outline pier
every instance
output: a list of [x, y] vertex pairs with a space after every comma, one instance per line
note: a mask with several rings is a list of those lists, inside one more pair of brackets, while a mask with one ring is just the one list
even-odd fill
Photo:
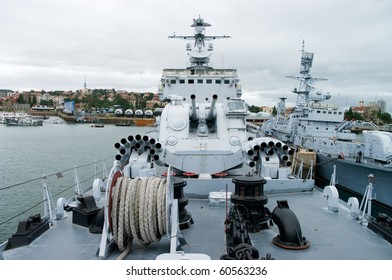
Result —
[[[103, 114], [99, 115], [89, 115], [81, 117], [84, 121], [84, 123], [98, 123], [96, 122], [107, 124], [121, 125], [144, 126], [151, 126], [155, 125], [156, 121], [155, 117], [149, 118], [123, 117], [119, 117], [107, 114]], [[55, 111], [39, 111], [31, 110], [27, 113], [33, 116], [42, 116], [46, 117], [53, 116], [59, 117], [64, 120], [68, 122], [76, 122], [77, 116], [65, 114], [61, 112]]]

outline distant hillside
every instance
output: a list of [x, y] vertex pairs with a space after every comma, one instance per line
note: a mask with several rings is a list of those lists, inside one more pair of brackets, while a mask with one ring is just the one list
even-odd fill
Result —
[[0, 93], [4, 93], [13, 92], [13, 90], [7, 89], [0, 89]]

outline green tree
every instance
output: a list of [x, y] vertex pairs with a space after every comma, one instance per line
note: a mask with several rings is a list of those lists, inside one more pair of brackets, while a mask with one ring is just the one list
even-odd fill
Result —
[[249, 111], [253, 113], [257, 113], [260, 112], [260, 108], [254, 105], [250, 105], [252, 106], [249, 106]]
[[353, 112], [351, 106], [345, 113], [345, 119], [350, 120], [363, 120], [363, 119], [362, 115], [357, 112]]
[[388, 124], [392, 123], [392, 118], [390, 114], [386, 112], [382, 113], [380, 113], [378, 117], [379, 117], [380, 120], [386, 124]]
[[120, 94], [116, 94], [114, 99], [112, 103], [114, 104], [112, 105], [119, 105], [125, 110], [130, 108], [130, 104], [129, 104], [128, 100], [124, 99]]
[[17, 98], [16, 103], [20, 104], [24, 104], [25, 102], [22, 94], [19, 94], [18, 99]]
[[277, 114], [277, 110], [275, 105], [272, 110], [272, 116], [276, 116]]

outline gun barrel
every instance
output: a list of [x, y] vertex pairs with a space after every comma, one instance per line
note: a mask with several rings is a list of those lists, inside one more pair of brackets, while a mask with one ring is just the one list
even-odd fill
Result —
[[192, 108], [190, 117], [191, 119], [192, 120], [196, 120], [198, 119], [197, 115], [196, 106], [196, 98], [195, 94], [193, 94], [190, 96], [192, 105], [191, 104]]
[[209, 112], [207, 116], [206, 120], [209, 121], [213, 119], [216, 113], [215, 112], [215, 105], [218, 97], [217, 94], [214, 94], [212, 98], [212, 102], [211, 103]]

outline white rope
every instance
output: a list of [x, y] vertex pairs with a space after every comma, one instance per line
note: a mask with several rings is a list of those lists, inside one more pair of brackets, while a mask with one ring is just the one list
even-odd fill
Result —
[[143, 178], [141, 181], [139, 189], [139, 220], [140, 236], [139, 241], [143, 244], [147, 245], [148, 243], [148, 239], [146, 230], [146, 226], [147, 226], [144, 222], [146, 221], [147, 209], [146, 197], [147, 191], [147, 186], [148, 178]]
[[118, 238], [117, 234], [118, 234], [117, 226], [118, 226], [117, 220], [119, 199], [120, 188], [122, 184], [123, 178], [124, 177], [120, 177], [117, 181], [115, 187], [113, 191], [112, 198], [112, 207], [111, 216], [112, 222], [113, 238], [116, 242]]
[[128, 183], [128, 177], [124, 177], [123, 181], [121, 185], [120, 196], [120, 203], [118, 209], [119, 214], [118, 215], [118, 241], [117, 243], [120, 251], [124, 251], [125, 249], [125, 243], [127, 243], [129, 237], [126, 235], [126, 231], [125, 226], [128, 223], [124, 221], [125, 213], [125, 205], [126, 195]]
[[137, 240], [138, 240], [138, 236], [140, 236], [139, 223], [138, 224], [139, 208], [139, 198], [138, 194], [139, 184], [140, 178], [136, 178], [133, 180], [133, 184], [131, 184], [132, 189], [130, 194], [131, 196], [131, 204], [129, 207], [129, 223], [133, 237]]
[[160, 240], [162, 236], [166, 234], [166, 179], [158, 177], [138, 178], [120, 177], [116, 183], [113, 190], [111, 215], [112, 221], [113, 238], [122, 254], [118, 258], [124, 258], [131, 248], [132, 239], [135, 239], [140, 245], [144, 246]]
[[162, 199], [158, 199], [158, 207], [157, 211], [158, 217], [158, 225], [159, 233], [161, 236], [165, 235], [167, 230], [166, 229], [166, 186], [167, 180], [166, 178], [160, 181], [158, 192], [158, 197]]

